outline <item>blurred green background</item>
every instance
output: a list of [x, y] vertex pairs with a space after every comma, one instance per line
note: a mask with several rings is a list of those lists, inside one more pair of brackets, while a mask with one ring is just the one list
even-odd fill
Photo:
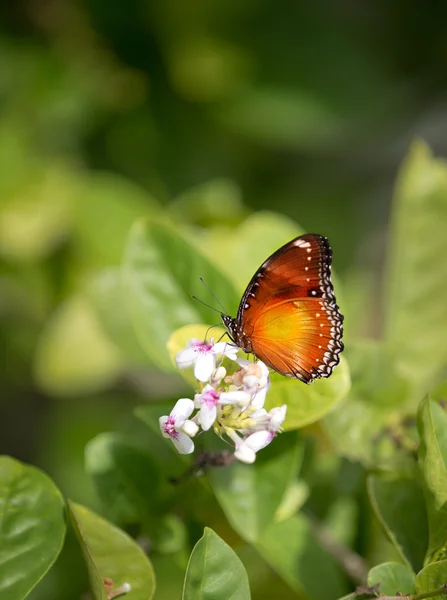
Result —
[[[447, 4], [440, 2], [341, 2], [203, 1], [88, 0], [84, 2], [20, 0], [0, 7], [0, 385], [0, 451], [45, 468], [66, 495], [96, 508], [97, 500], [83, 466], [85, 444], [99, 432], [119, 428], [139, 436], [139, 426], [131, 415], [133, 406], [161, 397], [175, 397], [185, 385], [161, 373], [150, 364], [123, 321], [119, 299], [110, 305], [127, 232], [135, 218], [157, 211], [192, 227], [232, 227], [254, 210], [273, 210], [297, 221], [304, 229], [328, 235], [334, 250], [334, 263], [351, 310], [351, 334], [376, 336], [381, 329], [379, 277], [385, 251], [389, 207], [398, 166], [414, 137], [423, 137], [437, 154], [447, 154]], [[76, 587], [72, 580], [63, 579], [68, 590]]]

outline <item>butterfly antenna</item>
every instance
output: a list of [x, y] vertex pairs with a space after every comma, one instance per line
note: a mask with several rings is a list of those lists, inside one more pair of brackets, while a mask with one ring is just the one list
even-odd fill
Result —
[[207, 340], [209, 331], [214, 328], [220, 326], [220, 324], [215, 324], [213, 325], [208, 327], [208, 328], [205, 335], [205, 341]]
[[199, 278], [201, 282], [206, 288], [219, 305], [222, 309], [223, 310], [225, 315], [228, 315], [228, 313], [214, 293], [212, 291], [208, 285], [207, 285], [202, 277], [199, 277]]
[[221, 314], [221, 311], [210, 305], [206, 303], [194, 295], [192, 295], [191, 298], [199, 302], [203, 305], [220, 314]]

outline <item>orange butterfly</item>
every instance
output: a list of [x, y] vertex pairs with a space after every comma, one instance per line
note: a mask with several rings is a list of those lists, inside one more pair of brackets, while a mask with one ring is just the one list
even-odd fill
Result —
[[331, 279], [332, 250], [326, 237], [315, 234], [305, 234], [294, 239], [279, 249], [264, 262], [252, 278], [241, 300], [236, 318], [221, 313], [221, 318], [233, 342], [247, 353], [252, 353], [274, 370], [285, 376], [298, 378], [307, 384], [320, 377], [329, 377], [339, 361], [339, 356], [342, 351], [343, 317], [338, 308]]

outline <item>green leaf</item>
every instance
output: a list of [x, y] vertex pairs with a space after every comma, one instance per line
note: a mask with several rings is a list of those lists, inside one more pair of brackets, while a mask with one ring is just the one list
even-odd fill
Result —
[[186, 574], [182, 599], [187, 600], [226, 600], [230, 598], [236, 600], [250, 600], [250, 592], [247, 574], [241, 561], [232, 549], [211, 529], [206, 527], [203, 536], [196, 544], [191, 554]]
[[371, 475], [368, 479], [368, 491], [372, 505], [378, 518], [382, 524], [388, 536], [405, 562], [417, 573], [422, 567], [428, 544], [428, 527], [424, 496], [420, 484], [414, 479], [399, 478]]
[[447, 551], [447, 416], [441, 407], [427, 396], [420, 405], [418, 416], [418, 425], [420, 436], [419, 461], [423, 480], [428, 517], [429, 531], [429, 544], [426, 562], [433, 562], [445, 556]]
[[405, 427], [402, 423], [407, 415], [405, 402], [408, 396], [408, 383], [397, 371], [395, 355], [388, 350], [382, 343], [369, 340], [351, 344], [346, 350], [346, 354], [351, 372], [352, 388], [346, 401], [327, 416], [323, 422], [324, 427], [338, 453], [355, 460], [360, 461], [369, 467], [379, 468], [411, 474], [415, 471], [415, 461], [411, 452], [404, 448], [398, 448], [387, 431], [392, 431], [401, 436], [404, 442], [408, 442], [408, 447], [415, 443], [414, 428]]
[[155, 589], [155, 580], [153, 571], [150, 561], [141, 548], [125, 533], [82, 505], [69, 501], [68, 503], [73, 527], [78, 537], [86, 562], [89, 574], [90, 583], [95, 600], [107, 600], [107, 595], [103, 580], [108, 577], [113, 581], [114, 589], [120, 588], [125, 583], [130, 584], [130, 591], [125, 595], [126, 600], [150, 600], [153, 596]]
[[294, 379], [288, 379], [274, 374], [271, 379], [272, 383], [266, 398], [265, 409], [269, 409], [276, 406], [287, 405], [287, 416], [283, 426], [287, 430], [296, 429], [317, 421], [330, 411], [347, 396], [351, 384], [348, 363], [342, 356], [340, 363], [329, 378], [318, 380], [307, 386]]
[[66, 530], [63, 498], [51, 479], [35, 467], [25, 465], [7, 456], [1, 456], [0, 461], [0, 521], [2, 525], [0, 533], [0, 600], [22, 600], [41, 579], [53, 564], [62, 549]]
[[153, 214], [158, 211], [157, 203], [144, 189], [140, 188], [129, 180], [111, 173], [97, 173], [87, 177], [82, 187], [78, 190], [76, 210], [75, 229], [75, 239], [80, 260], [90, 267], [119, 266], [129, 230], [134, 222], [139, 218]]
[[418, 142], [413, 145], [401, 169], [396, 189], [390, 230], [385, 283], [385, 341], [398, 351], [399, 366], [403, 375], [413, 383], [416, 398], [426, 391], [436, 375], [447, 361], [447, 311], [444, 299], [447, 294], [447, 238], [445, 234], [445, 223], [447, 219], [447, 163], [432, 157], [429, 149], [424, 143]]
[[235, 312], [237, 305], [237, 296], [231, 283], [222, 273], [171, 227], [159, 222], [138, 222], [133, 226], [127, 244], [122, 267], [126, 297], [135, 328], [144, 347], [151, 359], [161, 368], [168, 370], [172, 368], [166, 345], [173, 331], [187, 324], [200, 322], [216, 323], [216, 315], [213, 311], [191, 298], [191, 294], [197, 293], [201, 286], [199, 277], [203, 277], [207, 284], [227, 309]]
[[6, 195], [2, 193], [0, 201], [0, 255], [9, 260], [24, 262], [36, 262], [43, 259], [65, 240], [71, 226], [72, 217], [73, 187], [75, 183], [75, 178], [63, 165], [55, 166], [40, 165], [32, 164]]
[[237, 462], [223, 469], [215, 469], [209, 472], [209, 477], [213, 491], [227, 518], [231, 525], [244, 540], [252, 542], [260, 537], [263, 531], [272, 521], [300, 464], [302, 457], [303, 448], [295, 434], [290, 433], [279, 436], [266, 448], [257, 455], [256, 462], [252, 465], [247, 465]]
[[362, 340], [350, 344], [346, 351], [351, 373], [353, 393], [370, 405], [386, 409], [388, 412], [392, 408], [399, 407], [399, 411], [408, 397], [409, 389], [409, 383], [398, 371], [397, 364], [397, 353], [393, 354], [382, 342], [375, 340]]
[[121, 270], [117, 268], [110, 268], [102, 270], [90, 278], [87, 287], [87, 295], [94, 309], [103, 330], [119, 350], [124, 362], [130, 367], [146, 366], [150, 364], [149, 357], [142, 347], [133, 326], [128, 309], [124, 301], [124, 289], [121, 276]]
[[56, 396], [71, 396], [91, 393], [103, 389], [115, 381], [122, 370], [122, 359], [118, 350], [104, 334], [94, 311], [86, 298], [80, 296], [76, 296], [69, 299], [53, 314], [42, 333], [36, 352], [34, 368], [39, 385], [47, 392]]
[[[441, 588], [447, 584], [447, 560], [443, 560], [428, 565], [417, 574], [416, 581], [416, 592], [421, 593], [434, 591]], [[439, 600], [447, 600], [447, 593], [435, 597]]]
[[304, 595], [316, 600], [331, 600], [340, 596], [345, 592], [343, 577], [334, 561], [320, 546], [316, 540], [308, 522], [302, 514], [298, 514], [289, 519], [276, 523], [271, 524], [256, 543], [255, 547], [264, 559], [292, 589], [300, 595]]
[[415, 574], [408, 565], [392, 562], [388, 562], [376, 566], [371, 569], [368, 575], [367, 585], [373, 587], [380, 583], [380, 595], [396, 596], [397, 591], [404, 595], [415, 592]]
[[145, 523], [151, 514], [151, 510], [156, 500], [159, 482], [159, 473], [153, 461], [144, 451], [133, 444], [122, 435], [115, 433], [102, 433], [89, 442], [85, 450], [85, 469], [92, 477], [99, 496], [102, 501], [110, 519], [121, 525]]

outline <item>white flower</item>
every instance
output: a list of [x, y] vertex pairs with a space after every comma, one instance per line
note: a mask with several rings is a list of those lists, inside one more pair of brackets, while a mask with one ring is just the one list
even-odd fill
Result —
[[194, 444], [190, 437], [193, 437], [198, 430], [197, 424], [193, 421], [188, 419], [194, 409], [194, 402], [186, 398], [182, 398], [177, 401], [169, 416], [163, 416], [159, 418], [159, 424], [163, 436], [171, 439], [180, 454], [189, 454], [193, 452], [194, 448]]
[[276, 435], [272, 432], [267, 430], [257, 431], [238, 443], [234, 455], [238, 460], [247, 464], [252, 464], [256, 458], [256, 452], [266, 447]]
[[249, 431], [245, 430], [246, 435], [256, 431], [266, 430], [275, 433], [281, 428], [282, 424], [285, 419], [287, 410], [287, 405], [282, 406], [273, 408], [268, 412], [263, 408], [257, 410], [250, 415], [252, 420], [255, 422], [251, 426]]
[[220, 354], [236, 361], [238, 349], [236, 346], [227, 342], [220, 342], [213, 345], [212, 341], [206, 342], [196, 339], [191, 339], [187, 348], [177, 353], [176, 360], [178, 368], [183, 369], [194, 365], [194, 375], [200, 382], [207, 382], [211, 376], [216, 367], [216, 356]]
[[269, 419], [268, 430], [273, 432], [277, 432], [281, 427], [285, 419], [287, 410], [287, 405], [283, 405], [280, 407], [275, 407], [269, 411]]
[[217, 407], [232, 404], [237, 404], [242, 407], [248, 405], [250, 401], [250, 395], [243, 391], [220, 392], [207, 384], [201, 393], [195, 395], [194, 401], [195, 407], [200, 409], [198, 417], [199, 422], [203, 430], [208, 430], [215, 423], [217, 416]]
[[269, 369], [262, 361], [258, 360], [254, 362], [239, 357], [236, 362], [242, 367], [242, 385], [244, 390], [252, 396], [252, 406], [258, 409], [263, 408], [267, 392], [270, 386]]

